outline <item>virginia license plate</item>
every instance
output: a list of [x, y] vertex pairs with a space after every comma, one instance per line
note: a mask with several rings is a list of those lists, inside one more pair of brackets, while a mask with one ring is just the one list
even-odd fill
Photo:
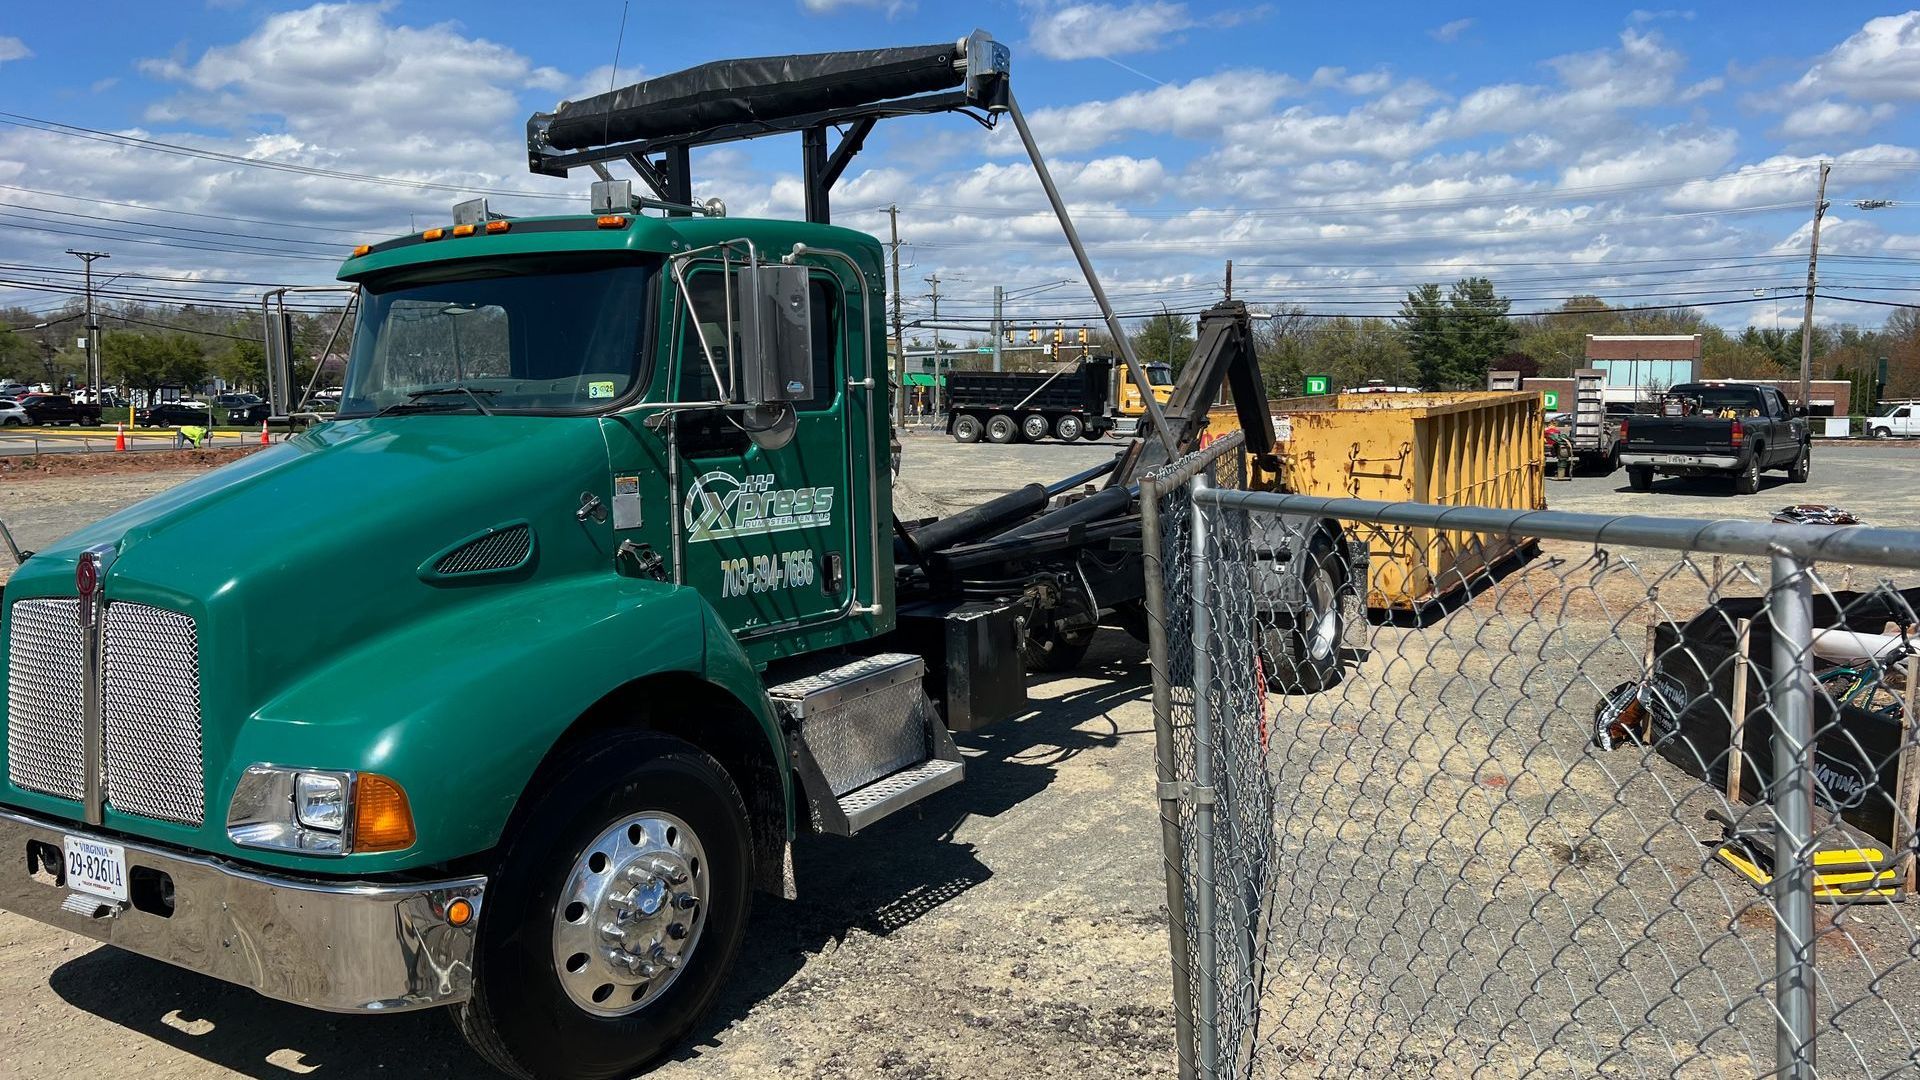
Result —
[[123, 847], [83, 837], [68, 836], [63, 839], [66, 864], [66, 884], [70, 889], [120, 901], [128, 901], [127, 865]]

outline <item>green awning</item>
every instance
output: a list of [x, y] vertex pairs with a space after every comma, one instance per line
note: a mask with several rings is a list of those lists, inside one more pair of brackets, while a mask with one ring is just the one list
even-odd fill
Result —
[[[935, 385], [936, 376], [928, 372], [904, 372], [905, 385], [909, 387], [930, 387]], [[940, 385], [944, 385], [944, 378], [939, 379]]]

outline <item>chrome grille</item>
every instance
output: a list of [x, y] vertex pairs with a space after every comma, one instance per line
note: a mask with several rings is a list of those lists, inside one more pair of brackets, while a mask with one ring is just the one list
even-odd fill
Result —
[[198, 826], [204, 818], [202, 734], [196, 624], [190, 616], [138, 604], [112, 603], [105, 608], [101, 644], [102, 732], [107, 801], [116, 810]]
[[84, 687], [82, 669], [82, 639], [76, 599], [30, 599], [16, 602], [12, 607], [7, 739], [9, 780], [19, 788], [70, 799], [80, 799], [84, 792]]

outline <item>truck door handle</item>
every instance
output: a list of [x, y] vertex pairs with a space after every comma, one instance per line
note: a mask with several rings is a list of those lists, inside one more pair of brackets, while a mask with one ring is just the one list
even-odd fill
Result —
[[606, 514], [602, 500], [596, 495], [590, 492], [582, 492], [579, 508], [575, 511], [576, 520], [584, 523], [590, 518], [597, 523], [605, 522]]

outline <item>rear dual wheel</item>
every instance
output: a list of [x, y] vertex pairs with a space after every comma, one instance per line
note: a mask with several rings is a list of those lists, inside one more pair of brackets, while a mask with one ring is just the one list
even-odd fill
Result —
[[977, 417], [970, 414], [963, 414], [955, 419], [953, 425], [953, 435], [958, 442], [971, 444], [979, 442], [983, 434], [983, 425]]
[[985, 427], [987, 441], [997, 444], [1007, 444], [1013, 442], [1021, 430], [1012, 417], [1006, 414], [996, 414], [987, 420]]
[[1074, 414], [1065, 414], [1056, 419], [1053, 426], [1054, 433], [1061, 441], [1070, 442], [1081, 437], [1085, 429], [1084, 421], [1078, 416]]
[[473, 995], [455, 1009], [455, 1020], [475, 1051], [504, 1072], [520, 1077], [601, 1080], [632, 1075], [686, 1037], [711, 1006], [739, 950], [749, 906], [750, 839], [745, 805], [731, 779], [715, 759], [685, 742], [653, 734], [627, 734], [577, 750], [557, 769], [508, 841], [487, 893], [474, 964]]
[[1028, 442], [1035, 442], [1045, 439], [1053, 426], [1045, 415], [1037, 413], [1030, 413], [1023, 418], [1021, 424], [1021, 434]]

